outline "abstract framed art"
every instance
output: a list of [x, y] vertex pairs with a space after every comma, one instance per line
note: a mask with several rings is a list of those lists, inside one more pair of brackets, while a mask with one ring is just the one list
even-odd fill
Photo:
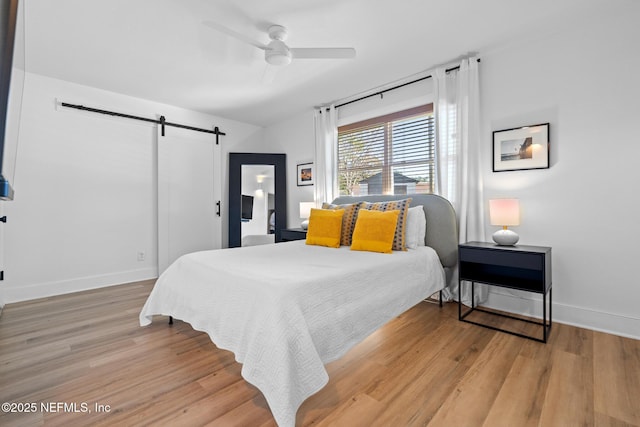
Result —
[[535, 125], [501, 130], [493, 132], [493, 172], [549, 168], [549, 123]]

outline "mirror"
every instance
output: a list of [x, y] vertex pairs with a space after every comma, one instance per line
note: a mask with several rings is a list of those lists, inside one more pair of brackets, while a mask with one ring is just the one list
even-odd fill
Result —
[[229, 247], [247, 246], [281, 241], [281, 230], [286, 228], [286, 154], [240, 153], [229, 153]]
[[242, 177], [241, 186], [241, 246], [248, 246], [263, 243], [275, 243], [275, 174], [273, 165], [247, 165], [243, 164], [241, 173]]

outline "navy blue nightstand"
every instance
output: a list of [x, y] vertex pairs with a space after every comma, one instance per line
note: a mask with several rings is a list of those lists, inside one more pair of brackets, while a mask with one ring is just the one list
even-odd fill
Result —
[[[468, 242], [459, 246], [459, 276], [460, 296], [463, 281], [471, 282], [472, 306], [468, 311], [462, 313], [462, 304], [459, 296], [459, 320], [500, 331], [546, 343], [552, 324], [552, 285], [551, 262], [551, 247], [545, 247], [519, 245], [513, 246], [499, 246], [492, 243], [480, 242]], [[543, 317], [542, 322], [487, 310], [476, 306], [474, 301], [475, 283], [480, 283], [491, 286], [496, 286], [541, 294], [543, 303]], [[474, 311], [478, 311], [542, 326], [542, 339], [469, 320], [467, 316]], [[547, 317], [547, 294], [548, 296], [548, 320]]]

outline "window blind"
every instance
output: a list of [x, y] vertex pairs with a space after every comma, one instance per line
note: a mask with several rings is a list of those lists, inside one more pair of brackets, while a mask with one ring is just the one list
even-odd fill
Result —
[[338, 128], [338, 175], [341, 195], [433, 193], [434, 174], [435, 136], [432, 103], [418, 107], [343, 126]]

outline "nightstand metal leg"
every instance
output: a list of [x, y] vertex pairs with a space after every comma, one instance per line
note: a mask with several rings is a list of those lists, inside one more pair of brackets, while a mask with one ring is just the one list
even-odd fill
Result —
[[549, 329], [551, 329], [552, 325], [552, 288], [550, 288], [549, 291]]
[[546, 314], [547, 312], [546, 293], [543, 293], [543, 340], [546, 344], [547, 338], [547, 318]]
[[471, 284], [471, 308], [474, 309], [475, 307], [475, 282], [472, 281]]

